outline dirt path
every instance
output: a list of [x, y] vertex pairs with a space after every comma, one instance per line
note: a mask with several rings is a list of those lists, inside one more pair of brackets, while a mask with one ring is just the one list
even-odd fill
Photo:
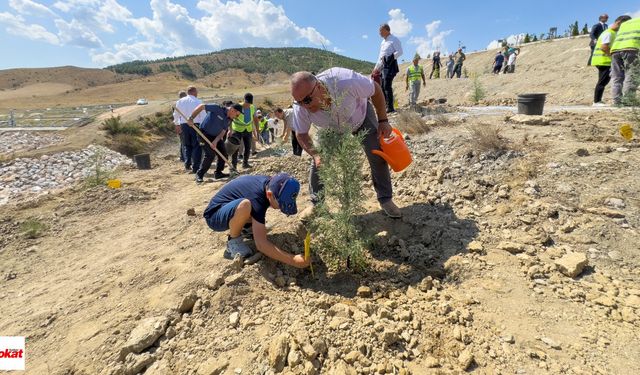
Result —
[[[365, 275], [327, 274], [317, 259], [315, 277], [265, 260], [230, 273], [230, 262], [222, 258], [225, 235], [210, 232], [200, 215], [221, 182], [197, 185], [175, 160], [175, 144], [166, 145], [154, 154], [152, 171], [122, 171], [123, 188], [68, 192], [16, 207], [2, 207], [0, 254], [0, 299], [4, 301], [0, 323], [1, 334], [28, 336], [28, 374], [134, 374], [150, 367], [144, 374], [197, 374], [219, 366], [232, 374], [237, 367], [250, 374], [269, 373], [275, 339], [288, 337], [285, 373], [370, 373], [455, 374], [467, 369], [479, 373], [634, 374], [640, 366], [640, 277], [638, 184], [635, 170], [640, 150], [636, 141], [626, 145], [616, 133], [617, 114], [603, 110], [595, 113], [553, 113], [551, 127], [504, 123], [502, 116], [471, 118], [411, 139], [415, 162], [407, 171], [394, 175], [395, 190], [405, 218], [393, 221], [381, 215], [368, 182], [364, 185], [367, 211], [360, 219], [368, 234], [379, 236], [371, 250], [372, 271]], [[148, 317], [166, 316], [171, 322], [164, 335], [149, 349], [122, 362], [118, 354], [134, 328]], [[305, 184], [307, 161], [288, 156], [264, 156], [254, 162], [257, 173], [292, 172]], [[468, 128], [500, 126], [511, 150], [498, 153], [476, 151]], [[270, 232], [278, 243], [301, 250], [294, 228], [295, 220], [270, 211], [267, 222], [276, 223]], [[576, 279], [557, 271], [555, 261], [569, 253], [585, 254], [589, 264]], [[40, 239], [25, 239], [19, 232], [19, 223], [28, 218], [38, 218], [50, 227]], [[184, 298], [192, 294], [198, 299], [185, 314], [174, 312]], [[211, 286], [211, 277], [223, 273], [222, 285]], [[372, 298], [357, 291], [362, 285], [371, 289]], [[135, 361], [151, 360], [134, 373]], [[188, 208], [195, 208], [196, 216], [187, 215]], [[307, 342], [315, 353], [307, 355]]]

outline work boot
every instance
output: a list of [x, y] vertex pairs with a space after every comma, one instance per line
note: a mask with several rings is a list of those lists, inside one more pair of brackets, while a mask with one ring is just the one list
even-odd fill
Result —
[[249, 169], [253, 167], [248, 163], [243, 163], [242, 168], [247, 169]]
[[214, 179], [221, 179], [226, 178], [230, 176], [230, 174], [216, 171], [214, 174]]
[[238, 256], [244, 259], [253, 255], [253, 250], [247, 245], [243, 242], [244, 238], [240, 236], [236, 238], [232, 238], [228, 237], [227, 245], [223, 255], [227, 259], [232, 260]]
[[203, 178], [201, 177], [197, 174], [196, 173], [195, 182], [199, 184], [204, 182]]
[[402, 213], [401, 211], [392, 200], [379, 204], [387, 216], [393, 218], [398, 218], [402, 217]]

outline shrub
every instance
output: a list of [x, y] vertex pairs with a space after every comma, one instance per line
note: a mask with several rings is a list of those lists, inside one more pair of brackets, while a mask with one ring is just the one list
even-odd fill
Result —
[[35, 219], [29, 219], [22, 223], [20, 227], [22, 233], [26, 238], [33, 239], [41, 237], [48, 227], [43, 223]]
[[102, 124], [102, 129], [107, 131], [108, 135], [115, 136], [121, 134], [138, 135], [142, 134], [142, 129], [136, 124], [131, 122], [123, 123], [120, 116], [114, 117], [113, 116], [108, 119], [104, 120]]
[[113, 139], [113, 149], [120, 153], [131, 157], [134, 155], [141, 153], [144, 149], [144, 145], [142, 141], [136, 136], [131, 134], [117, 134]]
[[471, 94], [471, 98], [474, 104], [478, 105], [480, 101], [485, 98], [486, 94], [486, 93], [482, 84], [480, 81], [479, 74], [475, 73], [472, 76], [472, 82], [473, 86]]
[[110, 173], [104, 169], [104, 153], [101, 149], [97, 148], [94, 153], [90, 158], [92, 169], [91, 173], [85, 180], [85, 185], [89, 188], [97, 186], [104, 186], [107, 182], [110, 177]]
[[426, 133], [430, 131], [430, 127], [422, 118], [420, 114], [414, 111], [397, 110], [398, 115], [396, 121], [396, 126], [402, 133], [411, 134], [417, 134]]
[[365, 253], [367, 242], [363, 238], [355, 221], [355, 216], [365, 211], [362, 204], [364, 200], [361, 184], [363, 157], [360, 151], [363, 135], [353, 135], [350, 130], [343, 132], [326, 129], [322, 129], [319, 133], [319, 150], [323, 166], [319, 169], [320, 179], [324, 186], [321, 203], [317, 206], [311, 224], [311, 230], [314, 234], [314, 243], [318, 244], [318, 251], [329, 268], [336, 270], [348, 263], [353, 270], [360, 271], [366, 269], [367, 264]]
[[501, 135], [502, 130], [498, 125], [488, 124], [478, 124], [477, 126], [467, 128], [470, 134], [470, 145], [477, 150], [481, 152], [501, 152], [509, 150], [509, 141]]

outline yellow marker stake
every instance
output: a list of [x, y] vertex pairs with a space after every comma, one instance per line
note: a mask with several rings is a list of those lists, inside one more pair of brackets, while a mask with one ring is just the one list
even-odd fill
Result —
[[631, 141], [633, 137], [633, 130], [630, 124], [623, 124], [619, 129], [619, 131], [622, 137], [626, 139], [627, 141]]
[[121, 187], [121, 181], [118, 179], [107, 180], [107, 185], [108, 187], [113, 189], [117, 189]]
[[[310, 246], [311, 236], [310, 232], [307, 232], [304, 242], [304, 252], [305, 260], [310, 259]], [[312, 275], [313, 277], [314, 275], [313, 267], [310, 261], [310, 268]]]

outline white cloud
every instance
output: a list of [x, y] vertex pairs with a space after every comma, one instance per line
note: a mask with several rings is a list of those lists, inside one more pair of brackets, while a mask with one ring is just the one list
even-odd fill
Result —
[[19, 13], [25, 15], [29, 15], [41, 17], [56, 17], [56, 14], [52, 11], [46, 6], [37, 2], [29, 0], [9, 0], [9, 6], [15, 10]]
[[0, 14], [0, 24], [6, 25], [6, 31], [10, 34], [36, 41], [43, 41], [50, 44], [58, 45], [60, 42], [57, 36], [44, 28], [43, 26], [34, 24], [26, 24], [24, 19], [20, 16], [4, 12]]
[[336, 46], [333, 47], [333, 52], [339, 54], [343, 53], [344, 51], [344, 50]]
[[127, 43], [117, 44], [113, 47], [115, 51], [109, 51], [101, 53], [91, 52], [91, 57], [93, 61], [101, 66], [107, 66], [129, 61], [137, 60], [158, 59], [169, 56], [163, 50], [163, 46], [152, 42], [139, 42], [137, 43]]
[[435, 51], [440, 51], [444, 56], [448, 53], [445, 41], [445, 38], [453, 32], [452, 30], [439, 31], [441, 20], [435, 20], [425, 26], [426, 36], [414, 37], [409, 40], [409, 44], [415, 44], [417, 53], [424, 57], [431, 54]]
[[412, 29], [412, 25], [410, 21], [406, 18], [403, 12], [399, 9], [391, 9], [388, 13], [391, 18], [388, 22], [392, 33], [398, 37], [403, 37], [408, 35]]
[[83, 25], [89, 31], [103, 31], [111, 33], [116, 31], [111, 21], [125, 22], [132, 17], [132, 13], [125, 7], [121, 5], [115, 0], [67, 0], [65, 1], [58, 1], [52, 6], [63, 12], [69, 14], [76, 23]]
[[362, 37], [362, 39], [366, 39], [364, 40], [368, 39], [368, 35], [367, 34], [363, 34]]
[[636, 18], [640, 17], [640, 10], [637, 11], [630, 14], [630, 15], [632, 18]]
[[91, 48], [98, 48], [103, 47], [103, 43], [97, 35], [80, 22], [74, 19], [70, 22], [67, 22], [61, 19], [55, 20], [55, 24], [59, 31], [58, 35], [63, 44]]
[[224, 4], [218, 0], [200, 0], [196, 6], [208, 15], [199, 19], [196, 23], [198, 30], [202, 31], [204, 36], [213, 48], [224, 48], [234, 46], [260, 46], [266, 44], [293, 45], [300, 41], [310, 43], [317, 46], [328, 46], [332, 43], [313, 27], [300, 27], [288, 18], [283, 7], [274, 5], [272, 2], [263, 0], [250, 0], [228, 1]]
[[[523, 33], [519, 34], [515, 34], [511, 35], [506, 38], [507, 42], [507, 44], [511, 46], [513, 45], [517, 45], [521, 44], [524, 40], [525, 35], [526, 34]], [[492, 40], [494, 41], [490, 42], [486, 49], [488, 50], [500, 48], [502, 45], [501, 41], [496, 40]]]

